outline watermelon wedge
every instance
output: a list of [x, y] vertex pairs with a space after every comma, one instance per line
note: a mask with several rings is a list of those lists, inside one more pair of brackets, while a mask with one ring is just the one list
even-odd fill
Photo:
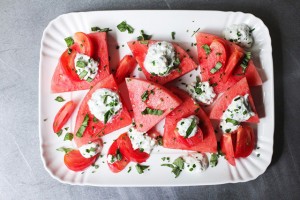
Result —
[[146, 132], [154, 126], [173, 110], [181, 104], [181, 100], [171, 92], [162, 86], [158, 84], [144, 80], [132, 78], [127, 78], [126, 82], [129, 94], [129, 98], [131, 102], [137, 131]]
[[66, 92], [70, 91], [83, 90], [88, 89], [96, 84], [101, 80], [102, 80], [107, 77], [110, 73], [109, 62], [107, 44], [107, 36], [105, 32], [94, 32], [96, 33], [92, 33], [88, 34], [88, 36], [92, 42], [94, 49], [94, 53], [92, 57], [95, 60], [99, 60], [98, 73], [95, 78], [92, 82], [82, 81], [75, 81], [71, 80], [66, 74], [64, 74], [60, 61], [58, 64], [53, 75], [51, 85], [51, 89], [53, 93]]
[[[163, 140], [163, 146], [167, 148], [178, 149], [191, 150], [201, 152], [217, 152], [217, 141], [213, 127], [210, 120], [206, 114], [199, 105], [195, 103], [193, 99], [185, 92], [177, 88], [171, 88], [171, 91], [182, 99], [183, 103], [179, 106], [166, 117], [165, 127], [164, 131]], [[195, 146], [188, 147], [182, 143], [178, 139], [178, 135], [174, 131], [176, 127], [177, 122], [183, 118], [191, 115], [195, 115], [199, 118], [200, 122], [199, 126], [202, 131], [203, 135], [203, 141]]]
[[128, 42], [128, 45], [133, 55], [141, 68], [147, 79], [147, 80], [152, 81], [156, 83], [162, 84], [162, 85], [175, 79], [197, 68], [197, 64], [192, 60], [185, 50], [181, 48], [178, 44], [174, 43], [172, 43], [178, 56], [180, 60], [180, 64], [177, 69], [172, 71], [168, 76], [154, 76], [149, 73], [144, 67], [144, 61], [147, 54], [148, 48], [148, 46], [159, 41], [151, 40], [150, 40], [149, 39], [148, 44], [141, 44], [140, 41], [134, 41]]
[[[91, 114], [87, 103], [95, 91], [100, 88], [105, 88], [110, 89], [118, 93], [118, 87], [112, 74], [98, 83], [87, 93], [82, 102], [79, 108], [76, 120], [74, 136], [75, 143], [79, 147], [102, 136], [129, 125], [133, 122], [122, 100], [123, 107], [121, 111], [116, 115], [112, 119], [109, 123], [105, 124], [98, 120], [94, 120], [94, 116]], [[83, 133], [82, 137], [77, 137], [76, 134], [78, 130], [82, 124], [86, 115], [90, 116], [88, 122], [86, 129]]]
[[234, 98], [239, 95], [244, 95], [249, 94], [248, 100], [251, 107], [251, 110], [256, 114], [249, 119], [245, 122], [259, 123], [259, 119], [254, 103], [247, 81], [246, 77], [245, 77], [225, 92], [223, 93], [221, 97], [216, 100], [213, 106], [209, 116], [212, 119], [216, 119], [220, 120], [223, 114], [223, 113], [231, 103]]
[[[245, 73], [242, 73], [242, 68], [240, 67], [240, 63], [243, 57], [244, 53], [243, 49], [237, 45], [215, 35], [204, 33], [198, 32], [196, 36], [198, 55], [199, 65], [200, 63], [202, 81], [207, 81], [209, 80], [211, 84], [215, 85], [214, 90], [217, 94], [225, 91], [236, 83], [243, 78], [246, 77], [250, 86], [255, 86], [262, 85], [262, 81], [260, 77], [252, 60], [249, 61], [248, 66]], [[211, 69], [215, 66], [217, 62], [221, 62], [222, 66], [217, 72], [211, 74]], [[221, 49], [219, 44], [217, 49], [215, 44], [217, 41], [225, 47]], [[226, 54], [225, 58], [227, 62], [224, 62], [224, 58], [220, 59], [225, 56], [223, 55]], [[210, 52], [205, 49], [209, 46]]]

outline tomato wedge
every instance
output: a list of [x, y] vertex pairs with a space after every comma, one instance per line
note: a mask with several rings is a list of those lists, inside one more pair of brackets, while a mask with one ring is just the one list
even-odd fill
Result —
[[74, 35], [74, 47], [73, 45], [72, 49], [79, 53], [81, 53], [89, 56], [92, 57], [93, 53], [93, 47], [91, 39], [88, 36], [88, 35], [82, 32], [76, 32]]
[[222, 79], [225, 84], [228, 80], [228, 79], [232, 73], [234, 69], [240, 61], [242, 58], [244, 54], [244, 53], [237, 49], [235, 49], [233, 53], [231, 55], [228, 60], [228, 62], [226, 66], [225, 73], [223, 76], [223, 79]]
[[148, 159], [150, 155], [148, 153], [142, 152], [138, 149], [134, 150], [132, 146], [131, 141], [127, 134], [128, 133], [121, 134], [117, 141], [122, 155], [126, 156], [127, 157], [131, 159], [129, 160], [139, 163], [145, 162]]
[[94, 163], [95, 163], [96, 159], [98, 158], [99, 154], [96, 155], [90, 158], [86, 158], [82, 156], [79, 150], [73, 150], [65, 154], [64, 158], [64, 162], [65, 164], [70, 170], [75, 171], [81, 171], [90, 166]]
[[198, 127], [198, 131], [197, 132], [193, 137], [188, 138], [182, 137], [184, 136], [179, 135], [178, 131], [175, 130], [176, 134], [178, 134], [177, 139], [178, 137], [179, 142], [180, 142], [185, 145], [185, 146], [189, 148], [190, 147], [192, 147], [202, 142], [203, 140], [203, 134], [202, 130]]
[[134, 69], [137, 64], [136, 60], [135, 59], [132, 55], [125, 55], [120, 62], [117, 68], [117, 70], [115, 76], [116, 81], [118, 84], [122, 83], [125, 79], [126, 76], [127, 78]]
[[216, 40], [218, 39], [214, 40], [213, 41], [210, 45], [210, 47], [211, 51], [207, 57], [207, 61], [209, 65], [209, 69], [211, 69], [215, 67], [218, 61], [219, 62], [221, 63], [223, 68], [225, 67], [225, 65], [227, 57], [225, 45], [221, 40]]
[[74, 45], [70, 47], [71, 50], [69, 50], [67, 49], [61, 56], [59, 61], [61, 66], [62, 66], [63, 73], [67, 75], [71, 80], [76, 81], [81, 81], [77, 73], [76, 72], [74, 61], [76, 56], [77, 51], [73, 50], [72, 49]]
[[76, 106], [76, 105], [73, 101], [69, 101], [59, 110], [54, 119], [53, 126], [53, 131], [56, 133], [62, 129], [62, 128], [69, 119], [73, 112]]
[[235, 156], [236, 158], [241, 157], [245, 157], [249, 156], [252, 152], [254, 148], [255, 142], [255, 138], [254, 133], [252, 128], [248, 126], [240, 126], [237, 131], [237, 136], [235, 150]]
[[234, 151], [234, 147], [232, 138], [232, 134], [223, 134], [221, 138], [221, 149], [225, 156], [225, 157], [230, 164], [234, 166], [236, 165], [235, 160]]
[[122, 134], [119, 138], [113, 142], [108, 151], [108, 155], [111, 155], [116, 156], [117, 152], [118, 148], [119, 149], [122, 157], [121, 160], [118, 160], [113, 163], [107, 162], [109, 167], [112, 172], [117, 173], [121, 171], [127, 166], [130, 161], [130, 158], [126, 157], [126, 155], [122, 154], [122, 150], [120, 148], [118, 143], [118, 139], [122, 136]]

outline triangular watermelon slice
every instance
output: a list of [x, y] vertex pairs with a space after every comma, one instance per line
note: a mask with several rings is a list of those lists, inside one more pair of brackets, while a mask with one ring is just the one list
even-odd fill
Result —
[[181, 100], [171, 92], [162, 86], [158, 84], [144, 80], [132, 78], [127, 78], [126, 82], [129, 93], [129, 98], [131, 102], [133, 110], [134, 117], [136, 125], [136, 128], [138, 131], [145, 132], [149, 130], [154, 126], [173, 110], [181, 104]]
[[172, 71], [168, 76], [154, 76], [149, 73], [144, 67], [144, 61], [147, 54], [148, 48], [151, 44], [158, 42], [158, 41], [153, 40], [149, 40], [147, 44], [143, 44], [139, 41], [134, 41], [128, 42], [128, 45], [133, 55], [141, 68], [147, 79], [156, 83], [162, 84], [162, 85], [175, 79], [197, 68], [197, 65], [191, 58], [184, 49], [181, 48], [178, 44], [174, 43], [172, 43], [178, 56], [180, 60], [180, 64], [177, 69]]
[[[196, 36], [198, 55], [199, 64], [201, 69], [201, 73], [202, 81], [207, 81], [209, 80], [211, 84], [215, 85], [213, 90], [217, 93], [220, 93], [226, 90], [233, 85], [246, 76], [250, 86], [255, 86], [262, 85], [262, 81], [260, 77], [252, 60], [249, 61], [245, 74], [242, 73], [242, 68], [239, 66], [241, 61], [241, 55], [244, 55], [238, 52], [245, 52], [242, 48], [235, 44], [217, 36], [211, 34], [198, 32]], [[210, 53], [206, 52], [204, 46], [209, 46], [218, 42], [225, 47], [225, 52], [221, 52], [222, 48], [213, 48]], [[213, 74], [209, 71], [213, 68], [218, 61], [220, 61], [223, 65], [218, 71]], [[226, 60], [222, 63], [222, 60], [217, 60], [222, 58]], [[229, 72], [231, 74], [225, 74]], [[213, 59], [212, 56], [213, 53]]]
[[[163, 146], [167, 148], [177, 149], [181, 149], [197, 151], [202, 152], [217, 152], [217, 142], [215, 132], [210, 120], [206, 114], [199, 105], [195, 103], [193, 99], [185, 92], [177, 88], [173, 88], [170, 90], [182, 99], [183, 103], [173, 111], [166, 117], [164, 133], [163, 138]], [[191, 115], [195, 115], [199, 118], [200, 122], [200, 126], [199, 126], [203, 133], [203, 141], [200, 143], [192, 147], [187, 147], [183, 144], [177, 139], [178, 135], [174, 131], [176, 127], [177, 122], [184, 117], [187, 117]]]
[[94, 32], [96, 33], [92, 33], [88, 34], [88, 36], [91, 40], [94, 48], [94, 55], [91, 57], [96, 60], [99, 60], [98, 73], [95, 78], [92, 82], [82, 81], [74, 81], [70, 79], [67, 75], [65, 75], [61, 66], [60, 61], [58, 64], [53, 75], [51, 85], [51, 89], [53, 93], [66, 92], [70, 91], [83, 90], [88, 89], [96, 84], [101, 80], [102, 80], [107, 77], [110, 73], [109, 62], [107, 44], [107, 36], [105, 32]]
[[249, 94], [248, 100], [251, 107], [251, 110], [256, 114], [249, 119], [245, 122], [259, 123], [259, 119], [254, 103], [247, 81], [245, 77], [225, 92], [223, 93], [221, 97], [216, 100], [213, 106], [209, 116], [212, 119], [216, 119], [220, 120], [223, 114], [223, 113], [231, 103], [234, 98], [239, 95], [243, 95]]
[[[76, 120], [74, 136], [75, 143], [79, 147], [102, 136], [129, 125], [132, 123], [132, 120], [123, 101], [122, 102], [123, 106], [121, 111], [113, 117], [111, 121], [104, 125], [101, 121], [95, 120], [93, 114], [91, 114], [87, 103], [91, 97], [91, 96], [97, 89], [104, 88], [110, 89], [118, 93], [118, 87], [112, 74], [98, 83], [87, 93], [82, 102], [79, 109]], [[89, 117], [88, 124], [84, 132], [82, 137], [77, 137], [76, 134], [84, 119], [87, 113]]]

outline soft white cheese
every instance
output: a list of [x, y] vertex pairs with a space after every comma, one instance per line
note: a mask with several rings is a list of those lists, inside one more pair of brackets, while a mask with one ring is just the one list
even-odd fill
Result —
[[193, 173], [198, 173], [204, 171], [208, 168], [209, 163], [207, 155], [204, 153], [190, 153], [189, 155], [185, 156], [183, 156], [184, 161], [184, 167], [185, 171]]
[[107, 158], [107, 162], [111, 164], [112, 164], [117, 161], [116, 157], [110, 154], [108, 154]]
[[87, 104], [88, 104], [90, 112], [99, 120], [104, 123], [107, 119], [106, 123], [110, 122], [113, 117], [122, 109], [122, 103], [121, 103], [119, 95], [115, 92], [109, 89], [103, 88], [99, 89], [97, 89], [92, 95], [90, 100], [89, 100]]
[[178, 120], [176, 127], [179, 134], [180, 135], [184, 137], [188, 136], [187, 135], [187, 131], [191, 125], [193, 121], [193, 119], [196, 125], [192, 130], [190, 134], [187, 138], [194, 137], [197, 132], [198, 128], [197, 124], [199, 123], [199, 118], [197, 116], [193, 115], [190, 116], [186, 118], [182, 118], [179, 122]]
[[81, 80], [85, 80], [89, 82], [90, 82], [94, 79], [98, 72], [98, 62], [94, 60], [90, 57], [86, 55], [78, 53], [77, 53], [75, 58], [74, 61], [76, 72]]
[[[248, 94], [244, 95], [246, 96], [241, 96], [239, 95], [234, 98], [231, 103], [223, 114], [221, 119], [220, 128], [222, 129], [223, 133], [229, 133], [234, 131], [238, 129], [239, 127], [239, 123], [241, 122], [247, 121], [250, 117], [255, 115], [255, 113], [251, 111], [251, 108], [249, 104], [248, 98]], [[235, 123], [236, 120], [238, 123]]]
[[174, 63], [176, 59], [176, 55], [175, 50], [172, 44], [168, 42], [162, 41], [161, 42], [157, 42], [151, 45], [150, 46], [147, 53], [144, 63], [144, 66], [147, 71], [151, 74], [157, 75], [160, 76], [167, 76], [171, 72], [174, 67]]
[[147, 153], [150, 154], [156, 143], [156, 140], [148, 136], [147, 133], [140, 132], [135, 129], [136, 128], [131, 127], [130, 129], [129, 127], [128, 135], [131, 141], [134, 150], [139, 149], [139, 150]]
[[250, 27], [248, 25], [244, 24], [234, 24], [229, 27], [226, 28], [223, 33], [225, 38], [225, 39], [240, 45], [240, 46], [249, 48], [251, 47], [253, 43], [253, 39]]
[[210, 104], [213, 102], [215, 97], [216, 97], [216, 92], [215, 94], [214, 90], [212, 86], [211, 87], [208, 81], [204, 82], [194, 82], [189, 85], [188, 86], [188, 92], [195, 100], [209, 105]]
[[98, 144], [100, 143], [92, 142], [90, 143], [89, 143], [80, 147], [79, 150], [82, 156], [86, 158], [90, 158], [101, 152], [102, 148], [103, 147]]

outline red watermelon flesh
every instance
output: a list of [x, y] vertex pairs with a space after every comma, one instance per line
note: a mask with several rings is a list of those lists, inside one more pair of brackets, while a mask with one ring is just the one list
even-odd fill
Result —
[[[162, 86], [158, 84], [145, 80], [138, 79], [132, 78], [126, 78], [126, 82], [129, 94], [129, 98], [131, 102], [137, 131], [146, 132], [154, 126], [173, 110], [181, 104], [181, 100], [171, 92]], [[154, 109], [163, 111], [162, 115], [144, 114], [141, 113], [147, 108]], [[143, 101], [142, 97], [145, 92], [148, 92], [148, 98]]]
[[[227, 89], [235, 84], [240, 80], [245, 77], [247, 77], [250, 86], [255, 86], [262, 85], [262, 81], [252, 61], [250, 60], [247, 68], [245, 74], [242, 73], [242, 69], [239, 65], [240, 57], [241, 53], [235, 54], [238, 52], [244, 52], [242, 48], [237, 45], [219, 37], [215, 35], [200, 32], [196, 34], [197, 47], [198, 53], [199, 65], [200, 63], [202, 81], [207, 81], [209, 80], [211, 84], [215, 84], [214, 90], [217, 94], [227, 90]], [[226, 51], [227, 63], [219, 71], [214, 74], [210, 73], [210, 69], [214, 66], [210, 60], [202, 46], [206, 44], [206, 45], [210, 46], [216, 40], [222, 42], [226, 47]], [[225, 70], [226, 66], [229, 62], [228, 70], [226, 71], [231, 74], [225, 77], [227, 80], [224, 84], [223, 76], [224, 78]], [[236, 66], [234, 68], [231, 66]]]
[[131, 50], [133, 55], [141, 68], [147, 79], [156, 83], [162, 84], [162, 85], [175, 79], [197, 68], [197, 64], [192, 60], [185, 50], [181, 48], [178, 44], [174, 43], [172, 43], [178, 56], [180, 60], [180, 64], [177, 69], [173, 70], [172, 71], [168, 76], [154, 76], [149, 73], [148, 72], [144, 67], [144, 61], [147, 54], [148, 48], [148, 46], [159, 41], [149, 40], [148, 44], [141, 44], [140, 41], [136, 41], [128, 42], [128, 45]]
[[225, 92], [223, 93], [221, 97], [216, 100], [213, 106], [209, 116], [212, 119], [216, 119], [220, 120], [223, 114], [223, 113], [228, 107], [236, 96], [240, 95], [245, 96], [243, 95], [249, 94], [248, 100], [251, 107], [251, 110], [256, 114], [249, 119], [245, 122], [259, 123], [259, 119], [254, 103], [247, 81], [245, 77]]
[[[202, 152], [217, 152], [217, 141], [213, 126], [212, 125], [210, 120], [206, 114], [199, 105], [195, 103], [193, 99], [185, 92], [177, 88], [172, 88], [171, 91], [182, 99], [183, 103], [179, 106], [166, 117], [164, 133], [163, 138], [163, 146], [167, 148], [178, 149], [190, 150]], [[187, 147], [177, 139], [178, 135], [174, 131], [176, 127], [178, 121], [185, 117], [191, 116], [189, 115], [195, 115], [199, 118], [200, 122], [199, 126], [203, 133], [203, 141], [200, 143], [192, 147]]]
[[91, 57], [97, 61], [99, 60], [98, 73], [95, 78], [92, 82], [88, 82], [84, 80], [82, 81], [75, 81], [71, 80], [68, 76], [63, 73], [63, 70], [61, 65], [60, 62], [58, 64], [55, 70], [54, 74], [52, 78], [51, 87], [52, 92], [55, 93], [72, 91], [83, 90], [88, 89], [96, 84], [101, 80], [102, 80], [107, 77], [110, 73], [109, 62], [107, 44], [107, 36], [105, 32], [95, 32], [97, 33], [92, 33], [88, 34], [88, 36], [91, 40], [94, 48], [94, 55]]
[[[93, 94], [96, 90], [101, 88], [105, 88], [109, 89], [118, 93], [118, 87], [112, 74], [98, 83], [87, 93], [82, 102], [79, 109], [76, 120], [74, 136], [75, 143], [79, 147], [87, 143], [96, 139], [101, 136], [108, 134], [114, 131], [129, 125], [133, 122], [122, 100], [123, 107], [121, 111], [113, 117], [111, 121], [104, 125], [101, 121], [94, 122], [94, 118], [93, 114], [91, 114], [87, 103]], [[83, 121], [87, 113], [89, 117], [88, 125], [84, 132], [82, 137], [76, 137], [76, 133]]]

